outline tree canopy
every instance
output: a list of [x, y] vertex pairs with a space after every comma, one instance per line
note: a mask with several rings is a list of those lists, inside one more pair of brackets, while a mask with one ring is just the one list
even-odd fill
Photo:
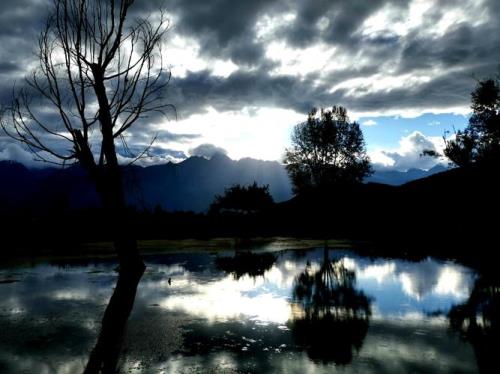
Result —
[[366, 154], [366, 149], [363, 135], [358, 123], [349, 121], [346, 109], [341, 106], [335, 106], [330, 110], [319, 109], [314, 108], [309, 112], [307, 121], [299, 124], [295, 127], [292, 136], [292, 147], [286, 150], [284, 162], [292, 181], [295, 194], [313, 188], [318, 188], [322, 189], [341, 184], [349, 184], [362, 182], [363, 178], [371, 173], [370, 159]]
[[500, 159], [500, 83], [498, 79], [487, 79], [478, 82], [477, 86], [471, 95], [471, 106], [473, 113], [465, 130], [457, 131], [454, 138], [450, 140], [445, 140], [446, 145], [444, 151], [445, 156], [449, 158], [451, 162], [460, 167], [475, 165], [496, 165]]
[[238, 184], [226, 189], [223, 195], [217, 195], [210, 207], [210, 212], [215, 213], [220, 213], [224, 211], [229, 211], [243, 213], [245, 214], [258, 212], [270, 207], [274, 202], [272, 197], [269, 192], [269, 186], [258, 186], [255, 181], [252, 185], [246, 186], [242, 186]]

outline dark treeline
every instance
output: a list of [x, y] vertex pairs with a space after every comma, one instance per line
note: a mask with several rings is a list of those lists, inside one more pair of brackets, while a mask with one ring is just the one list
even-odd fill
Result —
[[[331, 191], [306, 193], [282, 203], [274, 203], [263, 210], [247, 212], [229, 210], [218, 213], [197, 214], [192, 212], [168, 212], [161, 209], [139, 211], [131, 208], [127, 212], [138, 239], [165, 239], [231, 237], [282, 236], [350, 239], [381, 244], [381, 248], [404, 256], [407, 252], [441, 254], [456, 257], [460, 251], [463, 255], [474, 257], [480, 252], [492, 255], [498, 238], [496, 213], [499, 207], [496, 197], [500, 186], [497, 178], [486, 170], [476, 167], [455, 169], [397, 187], [377, 184], [364, 184], [340, 187]], [[35, 251], [39, 248], [57, 248], [69, 255], [75, 244], [87, 242], [112, 240], [106, 229], [106, 217], [96, 208], [75, 210], [67, 209], [62, 201], [45, 210], [19, 210], [2, 215], [1, 223], [7, 246], [30, 248]]]
[[[275, 204], [270, 194], [268, 185], [228, 186], [224, 194], [216, 197], [207, 213], [166, 211], [160, 206], [153, 209], [126, 208], [122, 212], [120, 218], [128, 223], [121, 231], [130, 231], [138, 239], [165, 239], [235, 237], [246, 238], [280, 236], [348, 239], [371, 244], [367, 247], [379, 254], [402, 256], [440, 255], [479, 263], [481, 256], [496, 257], [500, 182], [498, 167], [500, 163], [500, 83], [496, 80], [489, 79], [479, 82], [472, 96], [472, 115], [467, 128], [456, 133], [455, 138], [446, 138], [444, 154], [456, 167], [440, 173], [396, 187], [382, 184], [361, 182], [372, 172], [359, 124], [350, 121], [345, 108], [336, 106], [329, 110], [312, 109], [305, 122], [297, 125], [292, 136], [292, 147], [286, 150], [284, 160], [295, 194], [293, 199]], [[45, 191], [31, 204], [18, 205], [14, 202], [2, 204], [0, 223], [3, 229], [3, 238], [9, 248], [28, 248], [34, 252], [44, 249], [59, 250], [68, 255], [80, 243], [115, 240], [116, 236], [109, 229], [109, 216], [102, 207], [72, 209], [64, 192]], [[4, 250], [4, 254], [17, 253]]]

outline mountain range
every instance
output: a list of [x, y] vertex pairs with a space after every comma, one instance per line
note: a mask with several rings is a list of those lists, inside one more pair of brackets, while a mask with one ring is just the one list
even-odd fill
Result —
[[[291, 184], [284, 166], [276, 161], [265, 161], [246, 158], [235, 161], [222, 154], [216, 154], [210, 159], [194, 156], [179, 163], [170, 163], [146, 167], [130, 166], [124, 168], [125, 183], [129, 203], [139, 208], [151, 209], [158, 205], [169, 211], [189, 211], [201, 212], [206, 211], [215, 196], [223, 193], [224, 189], [236, 184], [250, 184], [255, 181], [260, 185], [269, 185], [269, 189], [276, 203], [292, 198]], [[92, 183], [81, 168], [76, 165], [63, 169], [51, 168], [29, 169], [21, 164], [11, 161], [0, 161], [0, 203], [2, 208], [25, 206], [47, 208], [56, 204], [66, 204], [73, 208], [80, 208], [98, 205], [99, 200]], [[429, 170], [411, 169], [405, 172], [393, 170], [379, 170], [365, 180], [367, 182], [394, 185], [398, 185], [444, 171], [445, 167], [439, 165]]]
[[432, 168], [428, 170], [419, 169], [415, 168], [411, 168], [406, 171], [402, 171], [387, 169], [376, 169], [373, 174], [366, 178], [365, 182], [370, 182], [375, 183], [386, 184], [396, 186], [404, 184], [414, 180], [425, 178], [432, 175], [446, 171], [448, 168], [441, 164], [438, 164]]

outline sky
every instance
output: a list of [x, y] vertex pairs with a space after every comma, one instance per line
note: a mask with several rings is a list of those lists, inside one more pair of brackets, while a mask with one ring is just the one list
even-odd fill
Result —
[[[155, 116], [131, 129], [126, 138], [131, 150], [137, 152], [148, 143], [152, 134], [159, 135], [147, 158], [140, 161], [144, 165], [169, 161], [179, 161], [191, 155], [210, 157], [214, 152], [222, 152], [234, 159], [248, 157], [281, 161], [294, 126], [303, 121], [311, 107], [346, 106], [350, 119], [360, 123], [371, 159], [376, 167], [405, 170], [411, 167], [430, 168], [440, 160], [419, 156], [424, 149], [442, 150], [444, 133], [465, 127], [470, 113], [470, 94], [478, 80], [496, 74], [500, 63], [500, 24], [497, 19], [500, 9], [499, 0], [345, 0], [160, 0], [136, 0], [128, 18], [158, 13], [163, 8], [171, 22], [163, 46], [164, 58], [173, 75], [165, 96], [176, 108], [176, 115]], [[36, 60], [34, 54], [37, 36], [48, 13], [50, 0], [2, 0], [0, 4], [0, 105], [8, 105], [12, 97], [12, 89], [32, 70]], [[14, 159], [31, 166], [40, 166], [26, 150], [0, 134], [0, 159]]]

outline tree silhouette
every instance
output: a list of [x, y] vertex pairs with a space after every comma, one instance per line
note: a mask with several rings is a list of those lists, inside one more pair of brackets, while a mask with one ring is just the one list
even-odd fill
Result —
[[244, 252], [236, 252], [234, 257], [225, 256], [216, 258], [215, 261], [217, 268], [233, 275], [234, 279], [237, 280], [243, 276], [248, 274], [250, 276], [254, 278], [264, 275], [266, 271], [272, 268], [277, 258], [273, 253], [253, 253], [249, 250]]
[[[167, 29], [167, 22], [162, 13], [154, 25], [149, 17], [129, 21], [127, 17], [134, 0], [53, 0], [51, 13], [39, 37], [37, 49], [38, 67], [26, 80], [26, 86], [15, 91], [11, 106], [4, 111], [1, 122], [2, 128], [9, 136], [22, 143], [40, 160], [58, 163], [78, 162], [93, 180], [108, 216], [107, 226], [114, 239], [121, 269], [130, 268], [139, 268], [143, 265], [127, 218], [122, 177], [117, 155], [115, 142], [120, 141], [127, 150], [125, 135], [130, 128], [154, 112], [162, 113], [170, 106], [164, 102], [164, 89], [171, 75], [163, 69], [161, 53], [161, 41]], [[85, 227], [80, 227], [75, 230], [89, 230], [90, 224]]]
[[296, 343], [304, 348], [312, 359], [327, 363], [332, 362], [343, 365], [348, 364], [352, 361], [353, 349], [359, 351], [366, 335], [371, 314], [370, 300], [364, 293], [355, 289], [355, 273], [345, 268], [341, 261], [333, 262], [328, 259], [328, 249], [325, 247], [323, 263], [318, 271], [312, 272], [309, 265], [296, 279], [293, 294], [293, 309], [294, 319], [292, 323], [292, 330]]
[[117, 365], [122, 345], [126, 325], [134, 304], [137, 287], [142, 276], [143, 272], [138, 271], [131, 274], [120, 274], [117, 281], [116, 287], [106, 308], [103, 318], [100, 333], [97, 342], [90, 355], [84, 372], [85, 374], [104, 373], [113, 373], [117, 372]]
[[270, 207], [274, 202], [272, 197], [269, 192], [269, 185], [259, 187], [255, 181], [252, 185], [246, 186], [242, 186], [238, 184], [226, 189], [222, 196], [218, 195], [215, 198], [209, 209], [211, 213], [220, 213], [225, 211], [236, 212], [245, 214], [259, 212]]
[[318, 117], [318, 111], [315, 107], [308, 115], [307, 121], [296, 126], [292, 135], [292, 147], [286, 150], [284, 161], [292, 181], [295, 193], [317, 188], [323, 189], [340, 184], [360, 183], [371, 171], [369, 159], [366, 152], [362, 131], [356, 122], [350, 122], [345, 107], [335, 106], [330, 110], [321, 109]]
[[454, 139], [448, 140], [445, 137], [445, 145], [444, 154], [455, 164], [461, 167], [475, 165], [491, 166], [497, 165], [500, 159], [500, 82], [496, 79], [487, 79], [478, 82], [476, 89], [472, 92], [471, 107], [473, 110], [473, 114], [469, 120], [469, 124], [464, 130], [456, 132]]
[[482, 276], [476, 280], [472, 291], [468, 299], [465, 303], [454, 306], [450, 311], [448, 315], [451, 327], [460, 333], [463, 338], [471, 343], [474, 349], [478, 365], [480, 372], [489, 373], [491, 369], [498, 366], [498, 345], [500, 338], [500, 281], [498, 276]]

